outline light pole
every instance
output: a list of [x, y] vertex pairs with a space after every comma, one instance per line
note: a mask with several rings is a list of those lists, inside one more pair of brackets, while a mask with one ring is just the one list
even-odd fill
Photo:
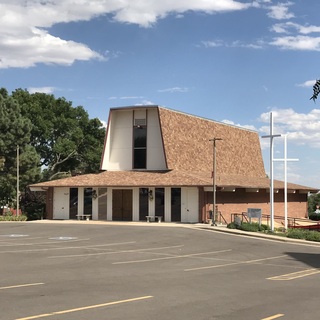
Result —
[[213, 202], [212, 219], [212, 225], [216, 225], [216, 186], [216, 141], [221, 140], [223, 139], [221, 138], [214, 138], [208, 140], [213, 142], [213, 173], [212, 171], [213, 179]]

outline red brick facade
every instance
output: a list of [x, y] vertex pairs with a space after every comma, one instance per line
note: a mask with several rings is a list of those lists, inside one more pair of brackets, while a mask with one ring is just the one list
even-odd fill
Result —
[[[231, 222], [231, 217], [234, 212], [240, 214], [247, 211], [248, 208], [258, 208], [262, 209], [262, 215], [270, 215], [270, 195], [268, 190], [260, 189], [259, 192], [248, 192], [244, 189], [236, 189], [236, 192], [222, 192], [217, 191], [216, 196], [216, 203], [219, 211], [227, 222]], [[289, 193], [287, 197], [287, 206], [288, 218], [303, 218], [307, 217], [307, 193], [298, 193]], [[279, 190], [279, 193], [275, 193], [274, 198], [274, 215], [284, 217], [285, 204], [284, 201], [284, 194], [283, 190]], [[202, 208], [202, 215], [201, 220], [205, 222], [205, 217], [208, 211], [212, 209], [212, 192], [205, 192], [203, 198], [204, 200]]]

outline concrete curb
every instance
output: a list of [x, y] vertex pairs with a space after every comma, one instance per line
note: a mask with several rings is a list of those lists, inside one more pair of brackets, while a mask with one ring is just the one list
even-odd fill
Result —
[[288, 237], [273, 235], [260, 233], [258, 232], [249, 232], [236, 229], [229, 229], [224, 226], [210, 226], [206, 227], [202, 227], [202, 229], [205, 229], [219, 232], [232, 234], [242, 236], [253, 237], [262, 239], [266, 239], [270, 240], [275, 241], [298, 244], [309, 245], [320, 247], [320, 242], [310, 241], [305, 240], [301, 239], [288, 238]]

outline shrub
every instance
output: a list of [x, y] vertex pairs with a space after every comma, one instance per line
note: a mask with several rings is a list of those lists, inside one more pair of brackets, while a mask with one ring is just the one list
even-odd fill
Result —
[[[290, 229], [285, 233], [282, 227], [280, 230], [277, 230], [276, 235], [280, 236], [278, 235], [284, 236], [289, 238], [306, 240], [320, 242], [320, 232], [316, 231], [311, 231], [309, 230], [296, 228]], [[237, 229], [250, 232], [257, 232], [259, 231], [267, 233], [272, 233], [270, 232], [270, 228], [268, 225], [262, 224], [261, 223], [260, 227], [258, 223], [254, 223], [242, 222], [241, 225], [237, 225], [236, 223], [232, 222], [227, 225], [227, 228], [233, 229]], [[273, 231], [272, 234], [274, 234]]]
[[256, 232], [260, 231], [260, 227], [258, 223], [250, 223], [252, 224], [245, 222], [243, 222], [239, 227], [240, 230], [252, 232]]
[[270, 227], [269, 226], [265, 224], [261, 224], [259, 230], [260, 231], [270, 231]]
[[313, 241], [320, 242], [320, 233], [316, 231], [310, 231], [306, 232], [306, 234], [305, 239], [309, 241]]
[[238, 223], [232, 222], [227, 225], [227, 228], [232, 229], [237, 229], [245, 231], [254, 232], [256, 232], [260, 231], [265, 232], [270, 230], [270, 227], [267, 225], [263, 224], [259, 225], [258, 223], [253, 223], [243, 222], [242, 221], [240, 225], [236, 224]]
[[287, 233], [287, 237], [289, 238], [300, 239], [305, 239], [306, 237], [306, 235], [308, 231], [303, 229], [288, 229]]
[[237, 227], [235, 223], [233, 222], [229, 223], [227, 226], [227, 228], [232, 229], [236, 229]]
[[21, 215], [17, 215], [19, 216], [14, 215], [10, 212], [9, 212], [4, 215], [0, 216], [0, 221], [25, 221], [27, 220], [27, 216], [23, 214]]
[[319, 221], [320, 219], [320, 214], [312, 213], [309, 214], [309, 218], [310, 220]]

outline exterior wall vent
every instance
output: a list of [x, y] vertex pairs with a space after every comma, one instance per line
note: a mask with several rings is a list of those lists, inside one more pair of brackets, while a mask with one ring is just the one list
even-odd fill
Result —
[[146, 124], [146, 119], [134, 119], [134, 126], [145, 126]]

